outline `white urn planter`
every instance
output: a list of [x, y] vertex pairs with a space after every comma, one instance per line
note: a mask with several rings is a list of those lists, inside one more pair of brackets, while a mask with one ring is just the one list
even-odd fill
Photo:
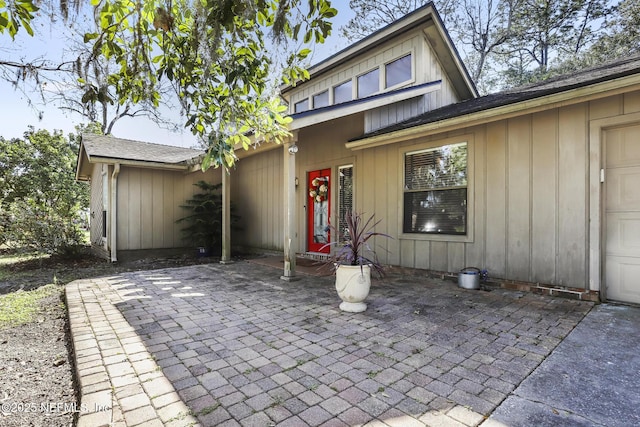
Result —
[[357, 313], [365, 311], [368, 306], [364, 302], [370, 291], [371, 277], [371, 268], [367, 265], [358, 265], [354, 266], [350, 265], [338, 265], [336, 271], [336, 289], [342, 301], [339, 307], [342, 311]]

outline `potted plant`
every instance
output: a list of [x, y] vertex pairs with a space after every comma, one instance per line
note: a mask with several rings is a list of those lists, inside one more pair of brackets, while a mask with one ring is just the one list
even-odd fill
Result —
[[373, 231], [380, 221], [374, 221], [374, 214], [365, 221], [362, 214], [353, 212], [348, 212], [345, 217], [345, 230], [337, 230], [332, 226], [337, 235], [342, 236], [342, 241], [329, 243], [325, 246], [335, 245], [336, 247], [332, 255], [326, 262], [332, 264], [335, 269], [336, 279], [336, 289], [343, 302], [339, 305], [341, 310], [349, 312], [364, 312], [368, 306], [364, 302], [369, 293], [372, 271], [380, 277], [384, 276], [384, 267], [379, 261], [375, 250], [370, 245], [370, 239], [376, 236], [392, 237], [386, 234]]

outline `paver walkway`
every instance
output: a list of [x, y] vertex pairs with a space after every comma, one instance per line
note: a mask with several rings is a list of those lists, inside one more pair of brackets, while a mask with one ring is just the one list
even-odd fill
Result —
[[640, 426], [640, 383], [637, 378], [640, 373], [640, 307], [609, 304], [597, 305], [540, 366], [522, 382], [519, 386], [492, 414], [484, 427], [552, 426], [557, 427], [596, 426], [617, 427]]
[[332, 277], [305, 277], [295, 282], [281, 282], [279, 270], [246, 262], [227, 265], [204, 265], [147, 272], [125, 273], [114, 277], [76, 281], [66, 287], [83, 407], [78, 425], [118, 425], [291, 426], [371, 426], [478, 425], [521, 383], [579, 322], [593, 305], [589, 303], [505, 290], [477, 291], [459, 289], [453, 282], [421, 277], [394, 276], [373, 284], [367, 312], [356, 314], [340, 312]]

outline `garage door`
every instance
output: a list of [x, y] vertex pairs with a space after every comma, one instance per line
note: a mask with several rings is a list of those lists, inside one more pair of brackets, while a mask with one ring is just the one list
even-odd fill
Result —
[[605, 258], [605, 282], [607, 299], [640, 304], [640, 124], [616, 129], [607, 130], [604, 138], [606, 151], [605, 208], [606, 233]]

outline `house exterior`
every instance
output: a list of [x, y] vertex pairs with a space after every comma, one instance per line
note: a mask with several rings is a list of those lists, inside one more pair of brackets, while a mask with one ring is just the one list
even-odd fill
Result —
[[322, 257], [325, 243], [339, 239], [327, 232], [327, 222], [341, 229], [341, 215], [350, 210], [372, 214], [382, 221], [375, 230], [394, 237], [377, 241], [379, 255], [386, 264], [453, 274], [470, 265], [487, 269], [490, 276], [507, 286], [586, 299], [605, 299], [640, 303], [640, 195], [640, 58], [632, 59], [509, 92], [479, 98], [432, 5], [428, 5], [310, 69], [311, 79], [292, 87], [284, 87], [281, 92], [290, 105], [292, 139], [282, 146], [266, 145], [242, 158], [230, 179], [231, 193], [245, 219], [239, 240], [251, 248], [285, 252], [285, 278], [295, 276], [294, 253]]
[[[228, 224], [223, 229], [223, 259], [228, 259], [230, 245], [256, 251], [276, 251], [284, 254], [283, 280], [296, 279], [296, 254], [319, 258], [328, 256], [328, 242], [339, 242], [345, 211], [363, 212], [382, 220], [375, 230], [394, 238], [375, 241], [382, 263], [455, 275], [464, 267], [486, 268], [490, 277], [505, 286], [579, 298], [640, 303], [640, 125], [640, 58], [632, 58], [515, 90], [479, 97], [433, 5], [429, 4], [311, 68], [309, 80], [280, 90], [289, 107], [291, 137], [282, 144], [265, 144], [246, 152], [238, 151], [240, 160], [231, 174], [212, 173], [210, 180], [223, 183], [226, 214], [232, 197], [242, 222], [231, 240]], [[96, 239], [107, 250], [116, 241], [118, 250], [177, 244], [175, 228], [170, 227], [195, 178], [197, 157], [184, 153], [165, 163], [149, 155], [140, 163], [126, 163], [128, 156], [110, 156], [85, 146], [80, 152], [79, 179], [92, 179], [92, 213], [99, 216], [103, 191], [113, 192], [115, 175], [118, 193], [109, 200], [119, 213], [106, 227], [110, 240]], [[163, 231], [156, 240], [155, 223], [141, 217], [141, 212], [154, 212]], [[164, 201], [154, 206], [157, 193]], [[181, 188], [181, 195], [166, 195]], [[131, 203], [130, 213], [120, 211]]]
[[[290, 106], [292, 139], [283, 145], [264, 145], [240, 161], [230, 180], [231, 195], [248, 195], [234, 198], [245, 220], [241, 241], [251, 248], [283, 250], [284, 246], [297, 248], [297, 252], [312, 253], [328, 252], [328, 248], [321, 249], [331, 238], [324, 232], [331, 217], [334, 224], [340, 213], [354, 209], [374, 212], [362, 202], [368, 198], [364, 182], [373, 179], [387, 187], [388, 164], [382, 174], [376, 174], [370, 163], [363, 163], [360, 154], [344, 146], [349, 140], [420, 114], [443, 106], [477, 97], [477, 91], [433, 7], [427, 6], [386, 27], [351, 47], [310, 68], [310, 81], [282, 88], [281, 93]], [[316, 204], [307, 196], [313, 181], [328, 183], [328, 196]], [[294, 144], [298, 149], [297, 155], [289, 156], [288, 150]], [[377, 212], [380, 217], [387, 217], [386, 212]], [[290, 218], [287, 223], [277, 219], [285, 217]], [[389, 258], [390, 262], [398, 263], [397, 259]], [[336, 191], [341, 184], [344, 191]]]
[[90, 214], [90, 237], [92, 248], [100, 255], [108, 258], [112, 261], [117, 261], [119, 256], [133, 255], [136, 251], [171, 250], [194, 246], [182, 238], [181, 225], [175, 222], [186, 214], [181, 206], [199, 190], [193, 185], [201, 179], [213, 184], [221, 182], [220, 171], [211, 170], [203, 174], [198, 163], [202, 152], [190, 149], [121, 139], [109, 136], [84, 134], [78, 156], [76, 179], [89, 182], [91, 189]]

